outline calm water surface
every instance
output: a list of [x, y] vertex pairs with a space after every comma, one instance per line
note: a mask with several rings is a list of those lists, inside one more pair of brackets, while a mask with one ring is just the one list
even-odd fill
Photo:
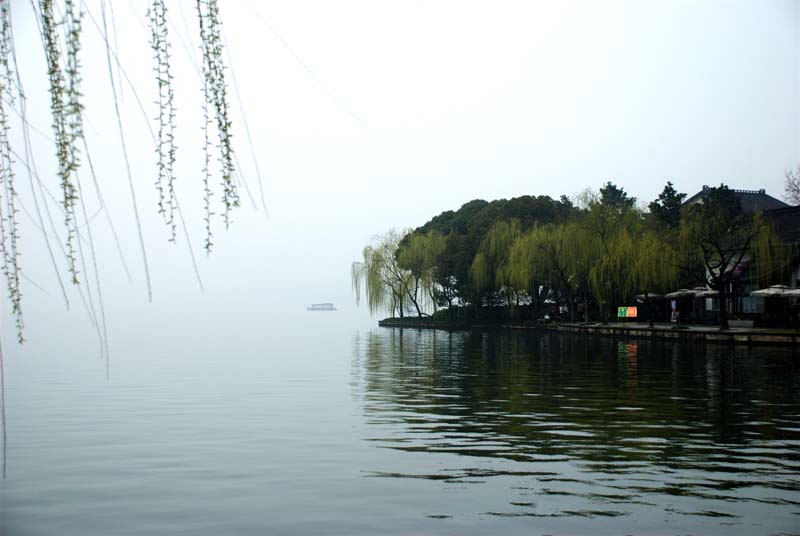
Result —
[[453, 333], [390, 329], [357, 330], [332, 316], [308, 318], [302, 329], [274, 326], [235, 342], [212, 340], [200, 333], [178, 348], [131, 343], [113, 353], [110, 377], [96, 357], [46, 352], [18, 356], [6, 362], [7, 476], [0, 484], [0, 535], [312, 534], [799, 534], [800, 523], [800, 356], [784, 349], [693, 346], [501, 332]]

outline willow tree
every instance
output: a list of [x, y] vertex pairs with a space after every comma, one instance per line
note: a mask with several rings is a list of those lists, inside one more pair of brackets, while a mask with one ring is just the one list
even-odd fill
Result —
[[423, 316], [425, 302], [430, 302], [435, 312], [436, 306], [437, 269], [446, 246], [446, 237], [438, 231], [430, 231], [426, 233], [410, 233], [401, 242], [397, 255], [397, 262], [400, 267], [409, 271], [413, 282], [407, 289], [408, 296], [415, 308], [419, 317]]
[[738, 196], [725, 186], [710, 189], [703, 202], [687, 207], [682, 215], [678, 242], [677, 265], [687, 276], [707, 285], [719, 293], [721, 329], [728, 329], [727, 299], [730, 294], [729, 287], [745, 268], [749, 268], [752, 275], [763, 283], [768, 283], [787, 266], [785, 255], [786, 250], [772, 226], [759, 211], [748, 213], [743, 212]]
[[604, 322], [608, 320], [609, 307], [629, 299], [634, 293], [633, 279], [631, 275], [631, 263], [634, 257], [636, 249], [636, 238], [628, 228], [623, 226], [617, 229], [602, 241], [602, 250], [589, 272], [589, 278], [593, 294], [601, 310], [601, 318]]
[[582, 221], [585, 231], [593, 235], [597, 242], [598, 254], [589, 272], [590, 288], [600, 308], [601, 319], [607, 321], [608, 306], [630, 297], [632, 292], [630, 274], [630, 263], [635, 246], [634, 242], [637, 231], [643, 224], [642, 213], [634, 207], [635, 198], [628, 197], [624, 190], [608, 182], [600, 191], [600, 195], [588, 195], [586, 203], [587, 209]]
[[517, 239], [511, 249], [509, 264], [511, 271], [511, 281], [520, 288], [529, 289], [529, 293], [537, 300], [540, 288], [549, 289], [566, 299], [569, 307], [571, 321], [574, 320], [575, 299], [583, 293], [584, 305], [588, 310], [586, 299], [589, 268], [593, 263], [597, 241], [593, 235], [576, 222], [566, 224], [535, 226]]
[[673, 244], [667, 239], [663, 233], [652, 229], [647, 229], [637, 237], [634, 242], [629, 275], [629, 286], [642, 294], [648, 311], [648, 320], [650, 327], [653, 327], [653, 317], [651, 291], [664, 291], [676, 284], [678, 273]]
[[[589, 306], [592, 288], [590, 275], [592, 269], [603, 252], [602, 245], [598, 237], [579, 220], [566, 223], [557, 231], [564, 234], [564, 245], [559, 250], [555, 260], [562, 266], [567, 268], [570, 274], [569, 287], [576, 297], [582, 300], [584, 311], [584, 321], [589, 321]], [[559, 269], [556, 265], [555, 269]]]
[[482, 239], [477, 253], [469, 270], [470, 283], [479, 296], [491, 293], [496, 289], [501, 291], [505, 289], [507, 305], [512, 305], [511, 296], [512, 292], [518, 298], [518, 292], [511, 285], [509, 266], [509, 254], [513, 243], [522, 234], [520, 221], [513, 219], [506, 221], [498, 221], [492, 226]]
[[387, 310], [394, 316], [396, 314], [402, 318], [409, 303], [409, 292], [413, 285], [413, 276], [410, 271], [401, 267], [396, 255], [402, 239], [408, 232], [399, 233], [395, 230], [390, 230], [386, 234], [375, 237], [373, 243], [365, 247], [362, 252], [362, 260], [353, 262], [351, 266], [351, 281], [357, 304], [360, 304], [362, 285], [365, 291], [368, 307], [371, 313]]
[[505, 277], [507, 282], [513, 287], [527, 292], [533, 301], [534, 311], [538, 310], [539, 289], [547, 284], [546, 273], [543, 260], [539, 246], [546, 231], [542, 226], [534, 226], [526, 232], [517, 237], [510, 247]]
[[[655, 291], [663, 291], [674, 285], [677, 278], [677, 270], [673, 245], [668, 231], [649, 228], [639, 211], [631, 209], [627, 215], [613, 231], [605, 237], [597, 257], [589, 271], [592, 289], [599, 303], [618, 305], [632, 302], [638, 293], [642, 294], [649, 313], [648, 320], [653, 326], [651, 294]], [[603, 307], [603, 319], [607, 320], [608, 307]]]

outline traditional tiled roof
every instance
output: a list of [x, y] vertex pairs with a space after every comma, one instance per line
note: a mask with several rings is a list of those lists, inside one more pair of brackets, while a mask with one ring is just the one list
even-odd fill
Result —
[[800, 244], [800, 206], [786, 206], [786, 207], [773, 210], [765, 211], [764, 215], [772, 221], [779, 236], [783, 242], [790, 244]]
[[[741, 202], [742, 210], [746, 213], [752, 212], [756, 210], [768, 211], [790, 207], [789, 205], [780, 200], [768, 195], [764, 189], [756, 190], [744, 190], [732, 189], [731, 191], [735, 193]], [[702, 202], [711, 189], [709, 186], [704, 185], [702, 190], [689, 198], [683, 204], [688, 205]]]

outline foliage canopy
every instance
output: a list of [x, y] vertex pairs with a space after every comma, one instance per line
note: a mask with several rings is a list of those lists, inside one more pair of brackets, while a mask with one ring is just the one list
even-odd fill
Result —
[[[613, 307], [642, 303], [653, 321], [653, 296], [673, 290], [678, 286], [704, 285], [720, 294], [720, 319], [725, 327], [727, 298], [732, 280], [748, 269], [750, 278], [765, 284], [779, 280], [788, 265], [787, 248], [782, 244], [769, 221], [761, 212], [744, 213], [738, 196], [725, 186], [707, 189], [702, 203], [684, 206], [685, 193], [678, 193], [669, 181], [657, 199], [649, 204], [650, 212], [643, 212], [623, 189], [608, 181], [598, 192], [585, 191], [578, 208], [563, 196], [557, 201], [543, 195], [488, 202], [474, 199], [457, 210], [443, 212], [419, 228], [400, 237], [392, 233], [385, 236], [379, 248], [366, 248], [363, 262], [354, 264], [354, 281], [366, 278], [368, 293], [371, 285], [383, 280], [381, 289], [374, 286], [371, 310], [380, 305], [399, 314], [413, 305], [421, 317], [426, 305], [448, 305], [448, 315], [486, 316], [502, 309], [505, 315], [520, 318], [567, 312], [574, 321], [578, 316], [608, 320]], [[388, 258], [393, 278], [375, 275], [370, 279], [368, 266], [386, 267]], [[430, 301], [418, 299], [429, 295]]]

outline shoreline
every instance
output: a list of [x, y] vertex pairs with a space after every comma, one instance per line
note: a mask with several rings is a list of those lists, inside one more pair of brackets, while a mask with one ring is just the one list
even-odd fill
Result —
[[432, 322], [428, 320], [387, 318], [377, 322], [380, 327], [420, 329], [436, 329], [450, 331], [524, 330], [622, 338], [655, 339], [697, 343], [715, 343], [749, 345], [769, 345], [800, 346], [800, 330], [756, 328], [733, 328], [726, 331], [714, 326], [682, 326], [677, 329], [672, 324], [656, 324], [651, 329], [647, 323], [555, 323], [544, 325], [529, 323], [510, 323]]

